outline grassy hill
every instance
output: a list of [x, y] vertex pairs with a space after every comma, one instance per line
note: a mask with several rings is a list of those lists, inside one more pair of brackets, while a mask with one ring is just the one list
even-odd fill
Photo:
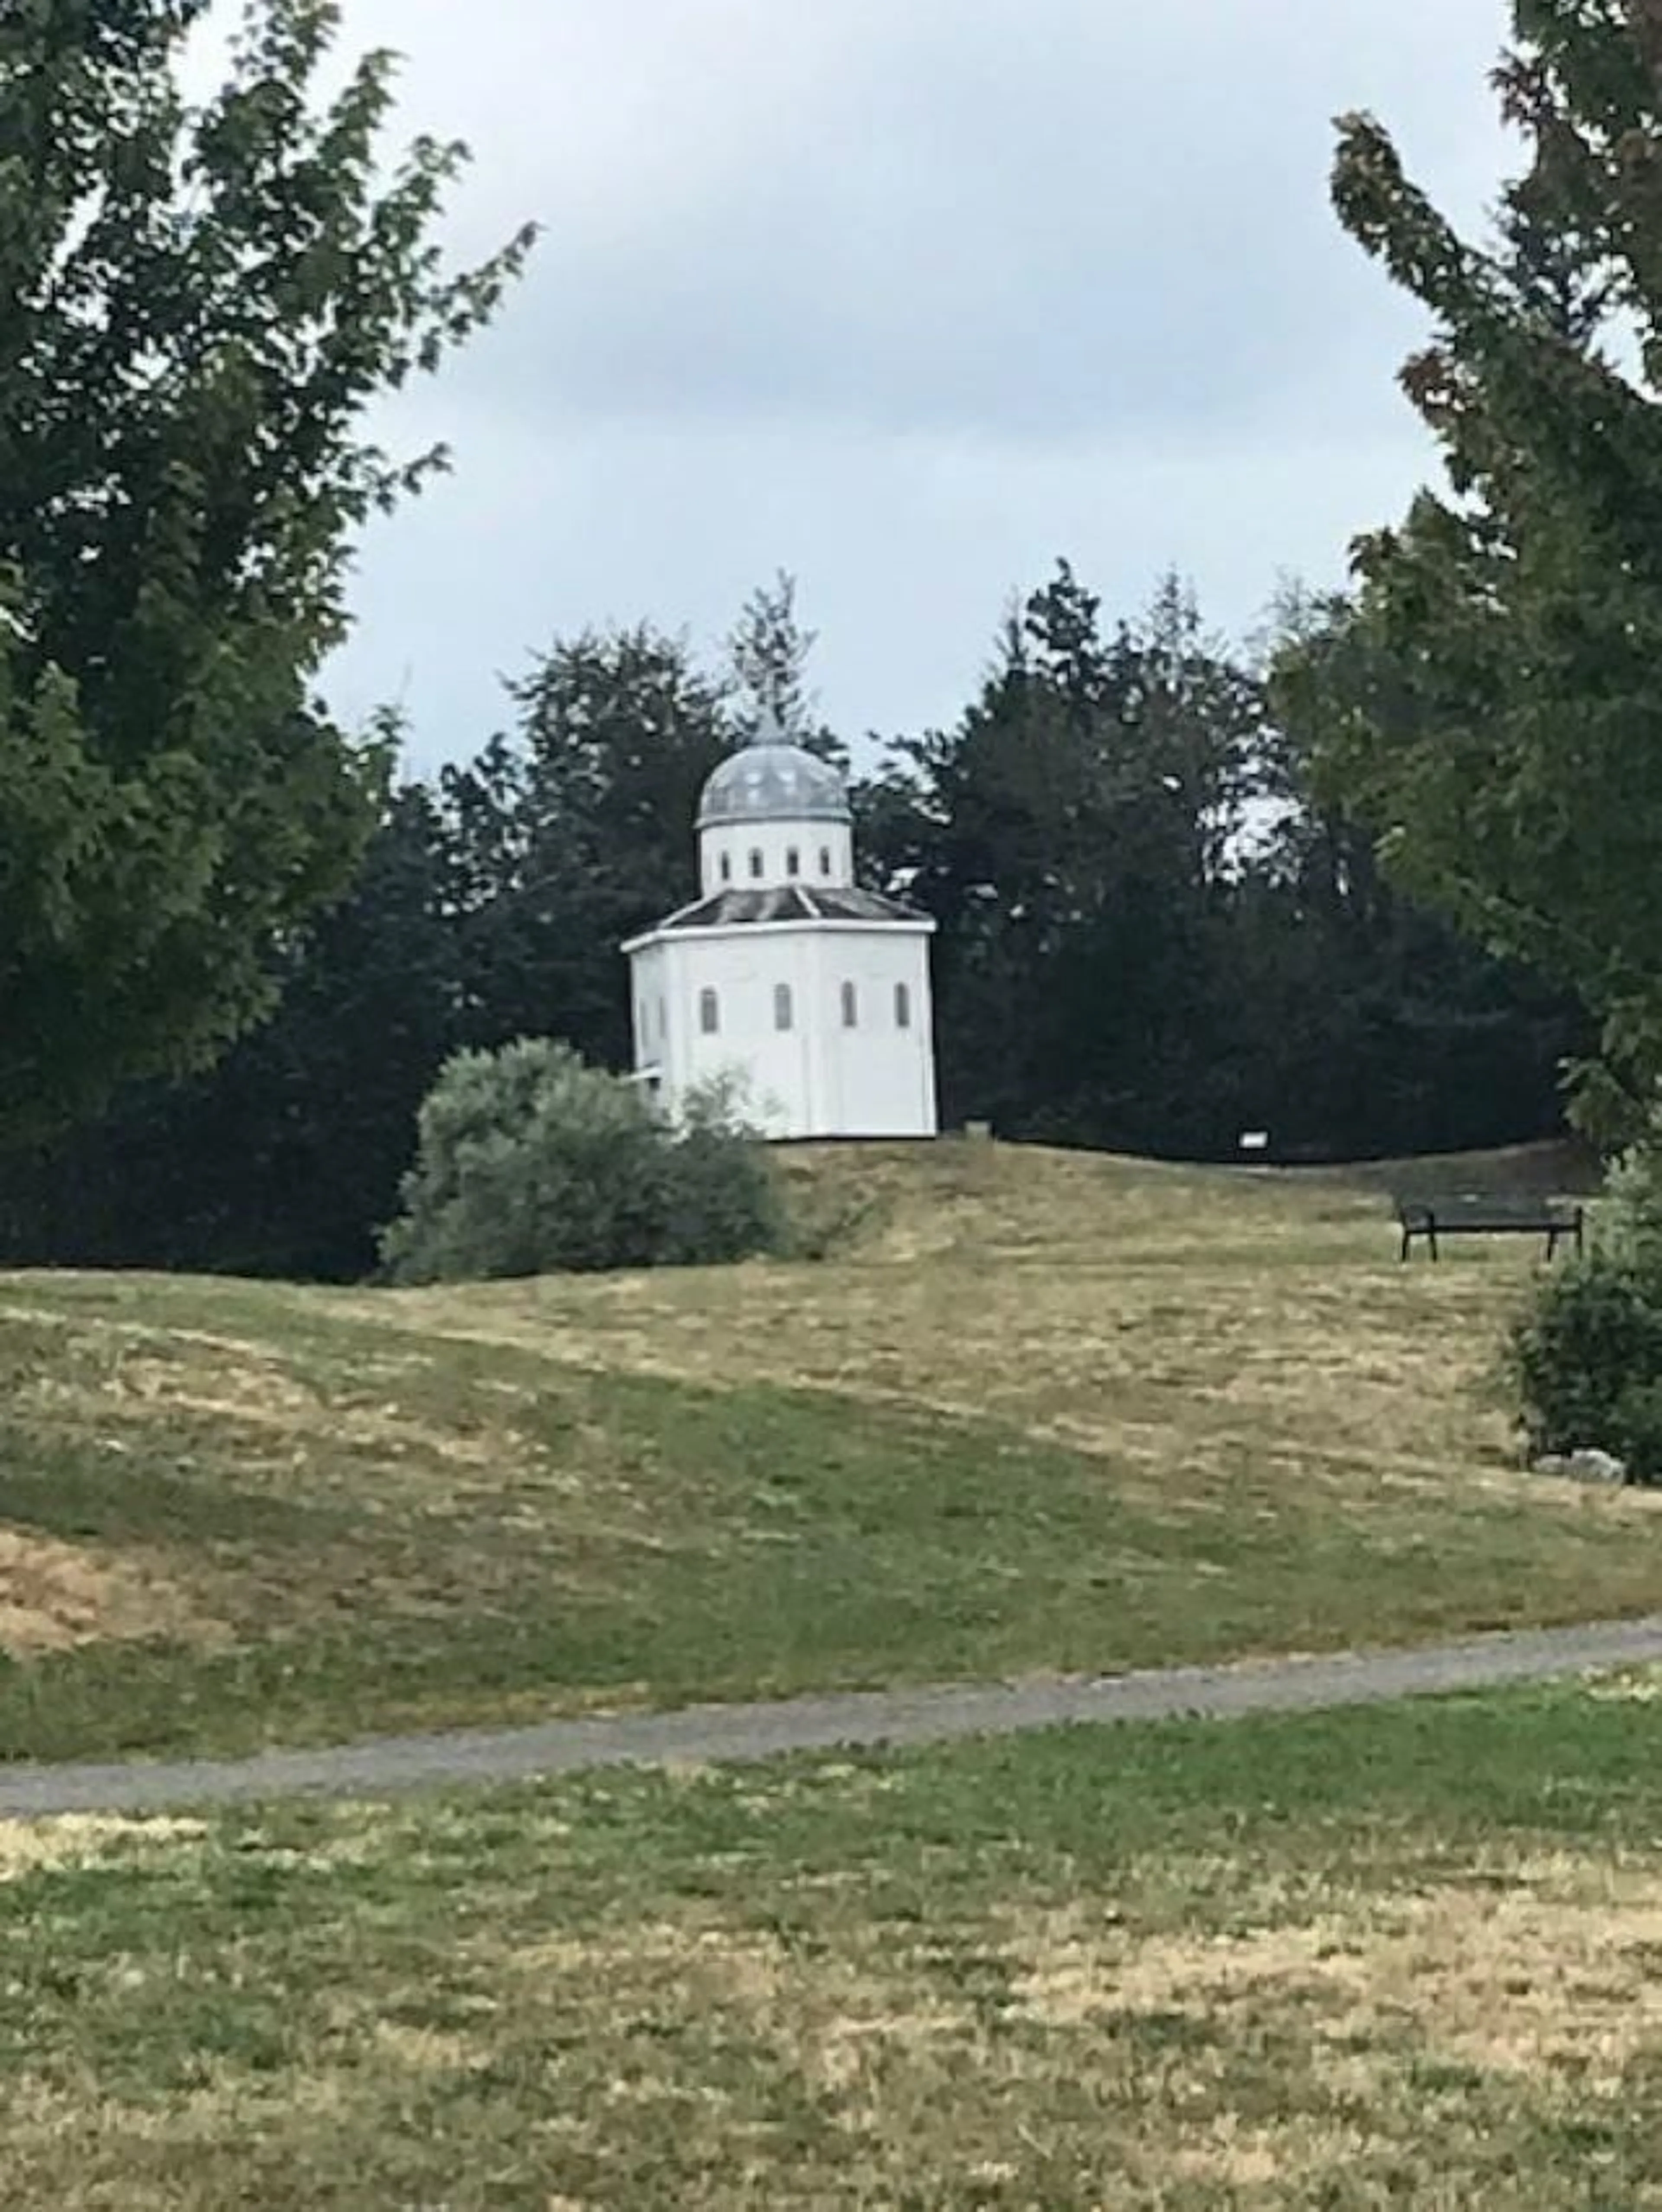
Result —
[[1662, 1604], [1661, 1500], [1555, 1488], [1516, 1472], [1488, 1370], [1533, 1260], [1514, 1245], [1466, 1249], [1440, 1267], [1399, 1268], [1378, 1179], [1185, 1170], [1032, 1150], [949, 1143], [792, 1154], [788, 1170], [811, 1211], [860, 1224], [831, 1262], [417, 1292], [338, 1291], [132, 1276], [30, 1276], [0, 1279], [0, 1756], [249, 1745], [604, 1705], [1256, 1655], [1652, 1609]]

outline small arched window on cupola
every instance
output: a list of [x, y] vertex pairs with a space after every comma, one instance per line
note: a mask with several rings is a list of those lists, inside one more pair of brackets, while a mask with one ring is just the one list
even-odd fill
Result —
[[774, 999], [775, 1026], [779, 1032], [789, 1032], [794, 1027], [794, 997], [791, 985], [782, 982], [775, 986]]
[[819, 859], [820, 875], [825, 878], [829, 878], [832, 872], [832, 856], [831, 848], [828, 846], [820, 848]]
[[851, 1030], [858, 1026], [858, 994], [855, 984], [850, 981], [843, 982], [841, 988], [841, 1009], [843, 1027]]
[[759, 880], [764, 876], [764, 854], [760, 848], [752, 848], [749, 856], [749, 872], [752, 878]]
[[718, 994], [714, 988], [705, 987], [699, 994], [699, 1020], [701, 1033], [706, 1036], [714, 1036], [719, 1033], [720, 1023], [720, 1012]]
[[730, 884], [733, 877], [733, 865], [731, 854], [724, 851], [720, 856], [719, 864], [720, 878], [723, 884]]
[[788, 875], [793, 878], [798, 878], [801, 872], [801, 853], [797, 848], [789, 848], [787, 852], [786, 861]]
[[897, 1027], [902, 1030], [909, 1030], [912, 1024], [912, 1002], [910, 988], [905, 981], [898, 981], [894, 988], [895, 1020]]

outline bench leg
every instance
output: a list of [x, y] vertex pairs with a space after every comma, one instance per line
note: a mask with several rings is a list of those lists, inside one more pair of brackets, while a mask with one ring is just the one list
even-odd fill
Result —
[[1402, 1233], [1400, 1256], [1400, 1262], [1405, 1264], [1409, 1261], [1411, 1252], [1412, 1231], [1404, 1227]]

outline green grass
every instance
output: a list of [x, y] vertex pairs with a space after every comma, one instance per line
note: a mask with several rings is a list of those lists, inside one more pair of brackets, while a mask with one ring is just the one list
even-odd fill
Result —
[[1487, 1370], [1532, 1263], [1510, 1246], [1404, 1270], [1376, 1199], [1336, 1186], [949, 1146], [807, 1162], [829, 1203], [863, 1188], [879, 1225], [837, 1264], [393, 1295], [140, 1278], [35, 1276], [0, 1284], [0, 1758], [226, 1748], [541, 1713], [934, 1680], [1221, 1659], [1647, 1611], [1662, 1605], [1661, 1499], [1548, 1486], [1515, 1471]]
[[1662, 1765], [1655, 1757], [1659, 1675], [1543, 1692], [1317, 1717], [1071, 1733], [898, 1758], [584, 1778], [534, 1790], [386, 1810], [295, 1805], [151, 1826], [85, 1821], [0, 1832], [0, 2198], [11, 2212], [209, 2212], [659, 2207], [1282, 2208], [1508, 2207], [1508, 2212], [1613, 2212], [1662, 2201]]

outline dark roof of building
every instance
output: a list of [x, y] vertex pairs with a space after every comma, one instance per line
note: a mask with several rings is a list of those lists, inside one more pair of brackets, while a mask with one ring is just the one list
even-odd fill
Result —
[[812, 887], [794, 884], [753, 890], [730, 888], [679, 911], [659, 926], [662, 931], [673, 933], [739, 926], [799, 922], [918, 922], [928, 919], [918, 910], [877, 893], [848, 886]]

